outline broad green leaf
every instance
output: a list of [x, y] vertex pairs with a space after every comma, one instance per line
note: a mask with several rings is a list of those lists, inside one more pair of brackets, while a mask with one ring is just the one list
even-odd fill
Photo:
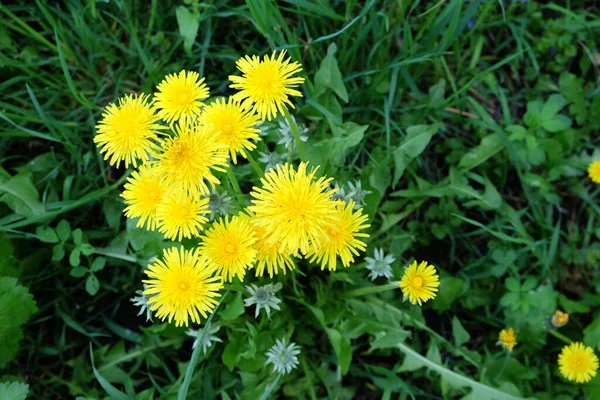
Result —
[[323, 164], [327, 160], [331, 160], [338, 165], [343, 165], [347, 153], [349, 149], [359, 144], [364, 137], [364, 133], [368, 127], [367, 125], [359, 125], [352, 122], [347, 122], [336, 130], [338, 135], [321, 141], [314, 145], [312, 149], [313, 155], [313, 161], [317, 164]]
[[350, 343], [350, 340], [343, 336], [335, 329], [330, 328], [326, 328], [327, 334], [338, 359], [342, 372], [344, 375], [348, 372], [352, 359], [352, 347]]
[[317, 89], [317, 96], [325, 92], [325, 88], [330, 88], [345, 102], [349, 101], [347, 92], [343, 82], [342, 77], [335, 55], [337, 48], [336, 43], [331, 43], [328, 48], [326, 57], [323, 60], [319, 69], [315, 75], [315, 85]]
[[90, 268], [92, 272], [96, 272], [102, 270], [104, 267], [106, 263], [106, 259], [103, 257], [97, 257], [93, 262]]
[[512, 277], [510, 277], [505, 280], [505, 285], [508, 290], [512, 292], [517, 292], [521, 291], [520, 284], [518, 280]]
[[5, 364], [13, 359], [16, 355], [20, 347], [19, 344], [20, 340], [23, 338], [23, 334], [21, 328], [16, 326], [9, 327], [0, 327], [0, 368], [3, 368]]
[[459, 319], [455, 315], [452, 320], [452, 329], [454, 340], [454, 344], [458, 347], [462, 346], [464, 343], [468, 342], [471, 338], [469, 334], [462, 325]]
[[234, 320], [245, 312], [245, 308], [241, 293], [237, 293], [233, 299], [219, 315], [222, 319], [226, 321], [230, 321]]
[[36, 236], [38, 236], [39, 240], [45, 243], [56, 243], [60, 240], [59, 239], [53, 228], [48, 226], [38, 226], [36, 229]]
[[56, 232], [58, 236], [59, 239], [64, 242], [64, 241], [68, 240], [69, 237], [71, 233], [71, 228], [69, 222], [63, 219], [58, 224], [56, 228]]
[[17, 284], [17, 279], [6, 277], [0, 277], [0, 328], [5, 327], [19, 326], [26, 322], [30, 317], [34, 313], [38, 310], [36, 303], [26, 287]]
[[562, 294], [559, 294], [559, 303], [567, 313], [586, 313], [590, 311], [590, 306], [584, 302], [571, 300]]
[[133, 398], [119, 390], [115, 387], [106, 379], [99, 373], [95, 366], [94, 359], [94, 355], [92, 349], [92, 344], [90, 341], [90, 357], [92, 365], [93, 372], [98, 382], [107, 393], [112, 398], [116, 400], [133, 400]]
[[434, 134], [439, 130], [439, 125], [415, 125], [406, 129], [407, 133], [406, 137], [403, 138], [401, 143], [394, 152], [394, 158], [395, 164], [394, 177], [392, 182], [392, 186], [395, 186], [399, 181], [409, 163], [415, 158], [421, 154], [429, 143]]
[[541, 113], [541, 117], [544, 121], [552, 118], [565, 106], [566, 102], [565, 98], [559, 94], [552, 94], [543, 106]]
[[0, 193], [3, 193], [0, 200], [4, 202], [17, 214], [27, 217], [32, 217], [44, 213], [44, 206], [39, 200], [39, 194], [36, 188], [28, 177], [21, 175], [17, 175], [2, 183], [0, 183]]
[[91, 274], [87, 277], [86, 281], [85, 286], [87, 293], [93, 296], [97, 293], [100, 287], [100, 285], [99, 281], [95, 275]]
[[462, 295], [465, 287], [465, 283], [462, 279], [454, 277], [445, 277], [440, 280], [440, 284], [439, 291], [437, 295], [432, 304], [434, 309], [438, 311], [438, 312], [442, 312], [450, 308], [452, 304], [458, 297]]
[[88, 243], [83, 243], [79, 248], [82, 254], [86, 255], [87, 256], [91, 255], [94, 251], [94, 247]]
[[585, 328], [583, 332], [584, 334], [584, 343], [587, 345], [600, 350], [600, 315], [597, 315], [593, 322]]
[[438, 83], [431, 87], [430, 87], [428, 92], [429, 96], [429, 108], [437, 108], [443, 105], [445, 98], [445, 91], [446, 83], [444, 79], [440, 79]]
[[65, 255], [65, 251], [64, 248], [63, 243], [60, 243], [53, 246], [52, 253], [52, 260], [55, 261], [59, 261], [63, 259]]
[[560, 114], [553, 117], [542, 122], [542, 127], [546, 130], [553, 133], [559, 132], [565, 130], [570, 127], [572, 123], [571, 119], [564, 115]]
[[71, 266], [76, 267], [80, 265], [81, 259], [80, 261], [81, 252], [79, 248], [75, 248], [70, 254], [69, 257], [69, 262]]
[[389, 330], [385, 330], [375, 334], [375, 340], [370, 343], [370, 351], [377, 349], [381, 349], [390, 348], [396, 347], [396, 344], [403, 341], [410, 336], [410, 332], [402, 329], [391, 329]]
[[18, 382], [4, 382], [0, 384], [0, 399], [11, 400], [25, 400], [28, 394], [29, 390], [29, 385], [24, 383]]
[[187, 54], [191, 54], [191, 50], [196, 38], [198, 32], [200, 19], [200, 15], [196, 13], [192, 13], [187, 7], [183, 6], [178, 6], [175, 11], [180, 35], [182, 36], [184, 43], [184, 49]]
[[72, 276], [76, 278], [80, 278], [84, 276], [89, 272], [88, 268], [82, 267], [75, 267], [71, 269], [70, 274]]
[[466, 171], [473, 169], [486, 161], [504, 149], [504, 144], [500, 136], [496, 133], [493, 133], [483, 138], [480, 144], [465, 154], [461, 159], [458, 167]]
[[229, 341], [225, 347], [222, 356], [222, 361], [231, 372], [234, 368], [236, 366], [240, 359], [243, 348], [243, 342], [241, 337], [237, 336], [233, 337], [229, 335]]
[[76, 245], [80, 245], [82, 243], [82, 239], [83, 233], [81, 229], [77, 228], [72, 233], [73, 238], [74, 242]]

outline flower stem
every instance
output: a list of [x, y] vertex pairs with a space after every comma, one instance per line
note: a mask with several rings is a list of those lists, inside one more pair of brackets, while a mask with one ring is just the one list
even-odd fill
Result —
[[303, 142], [301, 140], [297, 124], [296, 123], [289, 112], [290, 111], [286, 109], [285, 114], [285, 118], [286, 118], [294, 136], [294, 137], [300, 158], [301, 161], [305, 161], [305, 155]]
[[385, 285], [375, 286], [369, 287], [356, 289], [346, 293], [346, 297], [356, 297], [376, 293], [382, 292], [390, 290], [394, 290], [399, 288], [398, 282], [393, 282]]
[[264, 172], [263, 171], [255, 160], [250, 152], [246, 152], [247, 158], [252, 167], [258, 178], [262, 178], [264, 176]]
[[241, 200], [240, 200], [243, 196], [239, 183], [231, 165], [227, 168], [227, 175], [231, 184], [233, 188], [236, 193], [235, 195], [235, 199], [239, 207], [243, 210], [244, 206]]
[[271, 393], [277, 385], [280, 379], [281, 375], [282, 374], [278, 374], [274, 382], [270, 385], [269, 385], [265, 391], [261, 396], [259, 400], [267, 400]]
[[572, 342], [572, 340], [560, 333], [555, 330], [549, 330], [549, 333], [567, 344], [571, 344]]
[[189, 388], [193, 374], [201, 352], [203, 347], [202, 344], [203, 342], [212, 320], [216, 312], [223, 301], [228, 295], [229, 291], [226, 291], [221, 298], [211, 314], [208, 318], [203, 328], [200, 333], [199, 338], [199, 344], [193, 351], [190, 362], [187, 367], [183, 383], [178, 392], [178, 400], [186, 400]]

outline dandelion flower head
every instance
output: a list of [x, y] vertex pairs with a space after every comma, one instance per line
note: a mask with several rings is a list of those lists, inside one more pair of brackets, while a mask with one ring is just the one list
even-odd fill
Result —
[[252, 267], [254, 261], [257, 253], [253, 246], [256, 240], [255, 234], [247, 219], [239, 216], [235, 216], [230, 219], [227, 217], [216, 222], [206, 232], [202, 239], [203, 241], [201, 245], [202, 251], [210, 264], [218, 270], [218, 272], [226, 281], [231, 282], [236, 275], [241, 281], [243, 280], [246, 270]]
[[438, 275], [434, 266], [430, 265], [425, 261], [418, 264], [415, 260], [405, 271], [399, 285], [402, 290], [404, 297], [409, 299], [412, 304], [417, 304], [420, 306], [425, 302], [431, 299], [435, 298], [438, 288], [440, 284]]
[[250, 223], [254, 230], [256, 235], [256, 241], [253, 247], [257, 250], [255, 266], [255, 276], [262, 277], [266, 271], [271, 278], [281, 272], [285, 275], [287, 270], [293, 270], [295, 267], [292, 257], [292, 252], [288, 251], [278, 242], [272, 243], [268, 241], [268, 235], [264, 228], [258, 227], [252, 224], [252, 220], [249, 218]]
[[499, 334], [498, 344], [504, 347], [510, 352], [512, 352], [514, 347], [517, 345], [517, 336], [513, 328], [503, 329]]
[[204, 215], [208, 213], [208, 199], [195, 197], [189, 195], [184, 192], [178, 192], [165, 197], [164, 201], [158, 206], [156, 215], [158, 222], [158, 230], [168, 239], [181, 241], [184, 238], [198, 237], [204, 225], [208, 220]]
[[193, 122], [196, 117], [200, 114], [204, 105], [203, 100], [209, 97], [209, 89], [204, 83], [204, 78], [201, 78], [197, 72], [183, 70], [177, 74], [167, 75], [163, 81], [157, 87], [157, 93], [155, 93], [155, 101], [156, 107], [160, 110], [159, 115], [165, 122], [170, 123], [178, 121], [184, 124]]
[[214, 102], [206, 106], [200, 117], [201, 124], [212, 126], [216, 134], [216, 140], [224, 144], [228, 150], [234, 164], [237, 164], [237, 153], [246, 158], [246, 151], [251, 151], [257, 147], [252, 141], [259, 139], [259, 129], [253, 127], [261, 122], [258, 117], [253, 111], [247, 111], [243, 109], [237, 101], [230, 97], [227, 102], [223, 99], [218, 99]]
[[96, 127], [98, 134], [93, 138], [101, 153], [104, 153], [104, 160], [110, 159], [110, 165], [120, 166], [121, 161], [124, 161], [126, 169], [130, 164], [137, 167], [137, 160], [145, 161], [149, 160], [149, 156], [156, 147], [155, 141], [159, 131], [164, 128], [158, 123], [160, 119], [156, 113], [154, 108], [148, 101], [148, 95], [127, 95], [119, 99], [118, 105], [111, 103], [105, 108], [101, 119]]
[[555, 328], [559, 328], [564, 326], [568, 323], [569, 319], [569, 314], [565, 312], [559, 311], [561, 310], [556, 310], [551, 319], [552, 324]]
[[368, 216], [362, 214], [362, 208], [354, 212], [354, 201], [350, 200], [347, 204], [342, 201], [336, 202], [336, 207], [333, 220], [329, 224], [324, 231], [323, 237], [319, 240], [315, 250], [309, 250], [310, 260], [312, 262], [316, 260], [321, 266], [321, 270], [327, 267], [331, 271], [336, 270], [338, 255], [343, 266], [348, 267], [354, 260], [354, 256], [359, 256], [359, 251], [364, 251], [367, 245], [360, 238], [368, 237], [369, 235], [360, 231], [369, 227], [370, 225], [366, 223]]
[[213, 276], [214, 270], [200, 254], [198, 249], [185, 251], [183, 247], [177, 248], [164, 249], [162, 259], [157, 259], [155, 263], [150, 265], [145, 272], [148, 278], [142, 281], [148, 286], [142, 294], [153, 296], [150, 308], [160, 320], [168, 319], [169, 324], [174, 319], [176, 326], [187, 326], [190, 319], [194, 323], [200, 323], [200, 314], [204, 319], [211, 313], [217, 303], [216, 298], [221, 296], [219, 291], [223, 286], [219, 276]]
[[558, 359], [559, 369], [561, 373], [566, 379], [580, 383], [584, 383], [589, 382], [592, 378], [596, 376], [599, 364], [598, 358], [591, 347], [586, 346], [581, 343], [577, 342], [563, 347]]
[[136, 226], [141, 227], [145, 226], [147, 230], [155, 230], [157, 223], [156, 212], [163, 199], [164, 189], [161, 180], [152, 170], [148, 165], [141, 165], [138, 171], [133, 171], [130, 177], [128, 177], [127, 182], [124, 186], [125, 189], [121, 196], [127, 206], [124, 211], [126, 217], [131, 218], [139, 218]]
[[242, 106], [246, 109], [253, 108], [262, 120], [275, 118], [278, 113], [284, 114], [288, 106], [295, 108], [287, 96], [303, 96], [296, 88], [304, 82], [304, 78], [292, 76], [302, 71], [301, 65], [295, 62], [290, 62], [290, 58], [284, 59], [286, 55], [285, 49], [277, 57], [275, 51], [271, 56], [265, 55], [262, 60], [257, 56], [246, 56], [239, 59], [236, 63], [238, 69], [242, 72], [242, 76], [228, 76], [232, 83], [229, 87], [241, 90], [233, 96], [235, 100], [242, 101]]
[[600, 184], [600, 160], [596, 160], [591, 163], [588, 168], [588, 174], [590, 178], [594, 183], [599, 184]]

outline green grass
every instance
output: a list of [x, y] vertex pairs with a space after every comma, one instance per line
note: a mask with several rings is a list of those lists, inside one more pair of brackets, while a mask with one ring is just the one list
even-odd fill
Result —
[[[351, 268], [330, 273], [303, 261], [296, 272], [272, 279], [282, 283], [282, 309], [269, 320], [238, 308], [246, 295], [241, 284], [230, 285], [231, 293], [214, 317], [222, 340], [200, 357], [188, 398], [258, 398], [276, 381], [263, 355], [282, 335], [303, 347], [298, 368], [271, 387], [278, 397], [458, 399], [471, 392], [471, 399], [514, 398], [560, 399], [600, 397], [600, 378], [581, 386], [561, 378], [556, 361], [563, 344], [560, 335], [600, 349], [600, 224], [600, 188], [586, 176], [587, 164], [600, 157], [600, 58], [597, 41], [600, 19], [592, 1], [572, 1], [563, 6], [532, 1], [360, 1], [259, 0], [168, 3], [154, 2], [25, 2], [0, 5], [0, 276], [14, 276], [32, 294], [38, 309], [24, 326], [18, 354], [0, 370], [0, 381], [28, 382], [30, 398], [176, 398], [191, 355], [191, 339], [173, 325], [146, 322], [129, 300], [141, 286], [143, 266], [168, 243], [158, 235], [145, 232], [123, 217], [120, 191], [127, 171], [107, 166], [92, 142], [103, 107], [126, 93], [151, 93], [167, 73], [194, 69], [205, 77], [213, 95], [229, 95], [228, 80], [239, 57], [285, 49], [302, 65], [306, 79], [293, 116], [308, 126], [307, 159], [342, 185], [359, 179], [369, 191], [364, 210], [371, 216], [367, 256], [380, 247], [394, 255], [395, 281], [412, 259], [429, 261], [440, 270], [442, 286], [437, 298], [420, 308], [402, 301], [402, 293], [383, 280], [369, 281], [362, 254]], [[334, 58], [342, 78], [327, 88], [317, 75], [326, 56]], [[508, 326], [516, 329], [519, 343], [510, 357], [496, 345], [498, 332]], [[260, 181], [246, 161], [233, 168], [244, 194]], [[557, 308], [571, 313], [570, 323], [553, 334], [547, 320]], [[258, 146], [259, 151], [273, 150], [280, 137], [275, 128]], [[100, 256], [107, 261], [103, 270], [73, 272], [73, 265], [88, 267]], [[43, 227], [56, 228], [63, 219], [69, 223], [65, 239]], [[176, 7], [185, 7], [192, 21], [178, 26]], [[0, 328], [0, 366], [7, 333]], [[223, 174], [223, 190], [236, 193], [229, 179]], [[537, 100], [548, 112], [535, 111]], [[80, 241], [70, 231], [82, 230]]]

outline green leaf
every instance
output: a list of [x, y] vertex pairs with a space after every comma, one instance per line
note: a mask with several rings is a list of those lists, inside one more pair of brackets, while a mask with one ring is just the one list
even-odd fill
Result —
[[589, 325], [583, 330], [584, 336], [583, 342], [587, 345], [600, 350], [600, 316], [597, 316], [590, 325]]
[[13, 359], [16, 355], [20, 347], [19, 344], [20, 341], [23, 337], [22, 331], [20, 327], [12, 326], [14, 327], [4, 327], [0, 328], [0, 368], [3, 368], [6, 363]]
[[458, 167], [466, 171], [473, 169], [486, 161], [504, 149], [504, 144], [500, 136], [496, 133], [493, 133], [483, 138], [480, 144], [465, 154], [461, 159]]
[[72, 276], [76, 278], [80, 278], [86, 275], [89, 271], [87, 268], [83, 267], [75, 267], [71, 269], [70, 274]]
[[81, 253], [87, 256], [91, 255], [94, 251], [94, 247], [88, 243], [84, 243], [79, 246]]
[[29, 292], [27, 288], [18, 284], [16, 278], [2, 277], [0, 279], [0, 328], [5, 327], [18, 327], [27, 321], [33, 313], [37, 312], [38, 309], [32, 295]]
[[440, 280], [440, 285], [438, 294], [434, 300], [432, 304], [434, 309], [438, 311], [438, 312], [442, 312], [450, 308], [452, 304], [458, 297], [462, 295], [465, 287], [465, 283], [462, 279], [454, 277], [445, 277]]
[[192, 13], [187, 7], [183, 6], [178, 6], [175, 11], [180, 35], [182, 36], [184, 43], [184, 49], [187, 54], [191, 54], [191, 50], [196, 38], [198, 32], [200, 19], [200, 15], [197, 13]]
[[0, 399], [13, 400], [25, 400], [28, 394], [29, 390], [29, 385], [24, 383], [18, 382], [4, 382], [0, 384]]
[[340, 334], [340, 332], [335, 329], [330, 328], [326, 328], [326, 331], [333, 348], [336, 355], [343, 374], [344, 376], [348, 371], [351, 363], [352, 357], [352, 347], [350, 343], [350, 340]]
[[439, 108], [444, 103], [445, 97], [445, 91], [446, 83], [444, 79], [440, 79], [438, 83], [431, 87], [430, 87], [428, 92], [429, 98], [429, 108]]
[[28, 177], [21, 175], [17, 175], [2, 183], [0, 183], [0, 193], [5, 193], [0, 197], [0, 201], [4, 202], [17, 214], [27, 217], [32, 217], [44, 213], [44, 206], [39, 200], [39, 194], [36, 188]]
[[454, 340], [455, 346], [459, 347], [470, 340], [470, 336], [469, 334], [462, 325], [459, 319], [455, 315], [452, 320], [452, 329]]
[[225, 347], [222, 356], [222, 360], [226, 367], [232, 372], [235, 367], [240, 359], [243, 348], [243, 343], [241, 338], [237, 335], [233, 336], [229, 336], [229, 341]]
[[77, 228], [72, 232], [73, 236], [74, 243], [79, 246], [82, 242], [82, 237], [83, 233], [81, 229]]
[[439, 130], [439, 125], [417, 125], [407, 128], [407, 135], [403, 138], [402, 142], [394, 152], [395, 169], [392, 184], [394, 186], [398, 183], [408, 164], [415, 158], [421, 154], [429, 143], [434, 134]]
[[65, 252], [64, 247], [62, 243], [60, 243], [53, 246], [52, 255], [52, 260], [55, 261], [59, 261], [63, 259], [65, 255]]
[[71, 233], [71, 228], [69, 222], [63, 219], [58, 224], [56, 228], [56, 232], [60, 241], [67, 241]]
[[79, 248], [75, 248], [70, 254], [69, 258], [69, 262], [71, 266], [75, 267], [79, 266], [81, 261], [80, 260], [81, 252]]
[[343, 82], [342, 77], [335, 55], [337, 48], [336, 43], [331, 43], [328, 48], [326, 57], [323, 60], [319, 69], [315, 75], [315, 86], [317, 89], [317, 96], [318, 96], [325, 92], [325, 88], [330, 88], [345, 102], [349, 101], [347, 92]]
[[541, 119], [544, 120], [552, 119], [566, 104], [566, 100], [562, 95], [558, 94], [552, 94], [548, 99], [542, 108], [541, 115]]
[[60, 240], [59, 239], [53, 228], [47, 226], [38, 226], [36, 229], [36, 235], [38, 236], [39, 240], [45, 243], [56, 243]]
[[410, 336], [410, 332], [402, 329], [388, 329], [375, 334], [375, 340], [370, 343], [370, 351], [377, 349], [381, 349], [392, 348], [396, 347], [396, 344], [403, 341]]
[[87, 292], [91, 295], [95, 295], [98, 291], [100, 287], [100, 284], [96, 276], [92, 274], [91, 274], [87, 277], [85, 287]]
[[568, 129], [572, 124], [571, 119], [564, 115], [560, 114], [550, 119], [542, 121], [542, 127], [546, 130], [553, 133], [559, 132]]
[[94, 355], [92, 349], [92, 344], [90, 341], [90, 357], [92, 365], [94, 375], [102, 387], [108, 394], [108, 395], [117, 400], [134, 400], [134, 399], [116, 388], [101, 375], [98, 371], [95, 366], [94, 359]]
[[333, 160], [334, 163], [338, 165], [343, 165], [348, 150], [353, 147], [359, 144], [364, 137], [364, 133], [368, 127], [367, 125], [359, 125], [352, 122], [347, 122], [347, 123], [335, 130], [338, 135], [321, 141], [315, 144], [312, 149], [313, 157], [312, 161], [316, 164], [323, 164], [327, 160]]
[[223, 311], [220, 312], [220, 317], [226, 321], [230, 321], [234, 320], [245, 312], [245, 309], [241, 293], [237, 293], [232, 300]]
[[101, 270], [105, 267], [106, 261], [106, 259], [102, 257], [97, 257], [93, 262], [91, 266], [91, 270], [92, 272], [96, 272]]
[[521, 291], [520, 284], [518, 280], [512, 277], [510, 277], [505, 280], [505, 285], [508, 290], [512, 292], [519, 292]]
[[586, 313], [590, 311], [590, 306], [584, 302], [571, 300], [562, 294], [559, 294], [559, 303], [567, 313]]

